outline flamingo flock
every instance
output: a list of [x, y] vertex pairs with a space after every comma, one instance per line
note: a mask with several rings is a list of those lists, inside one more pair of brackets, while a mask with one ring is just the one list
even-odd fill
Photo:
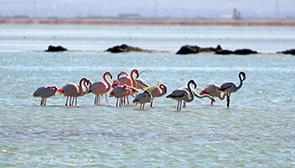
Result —
[[[79, 82], [79, 84], [69, 83], [60, 88], [53, 86], [44, 86], [39, 88], [33, 92], [32, 96], [41, 98], [40, 106], [46, 106], [47, 98], [54, 96], [57, 92], [67, 98], [66, 99], [65, 106], [77, 106], [78, 102], [78, 98], [90, 93], [94, 94], [94, 105], [101, 105], [101, 99], [104, 95], [106, 99], [106, 103], [109, 103], [107, 96], [116, 98], [116, 106], [117, 108], [129, 105], [130, 104], [129, 97], [134, 97], [132, 103], [139, 104], [139, 110], [145, 110], [145, 104], [149, 103], [151, 108], [153, 108], [154, 100], [167, 94], [167, 85], [158, 81], [156, 85], [153, 86], [148, 84], [143, 79], [139, 78], [140, 74], [139, 70], [134, 69], [128, 74], [127, 72], [123, 71], [118, 74], [116, 80], [112, 81], [113, 75], [109, 72], [105, 72], [102, 77], [102, 81], [92, 83], [88, 78], [82, 78]], [[223, 101], [226, 96], [227, 108], [229, 108], [231, 94], [237, 92], [243, 85], [247, 75], [243, 72], [239, 72], [239, 76], [240, 82], [238, 86], [232, 82], [226, 82], [220, 86], [213, 84], [206, 85], [206, 87], [198, 93], [196, 90], [197, 86], [196, 82], [194, 80], [190, 80], [186, 85], [172, 91], [166, 98], [172, 99], [178, 102], [176, 110], [181, 112], [182, 108], [186, 108], [186, 104], [192, 102], [196, 98], [202, 99], [205, 98], [209, 99], [213, 106], [216, 97]]]

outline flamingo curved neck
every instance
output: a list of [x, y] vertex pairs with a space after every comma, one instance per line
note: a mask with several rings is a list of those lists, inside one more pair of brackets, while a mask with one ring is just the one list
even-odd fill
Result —
[[242, 86], [243, 84], [243, 81], [240, 76], [240, 83], [237, 88], [238, 91]]
[[[130, 74], [133, 85], [133, 87], [136, 87], [137, 84], [135, 80], [136, 79], [139, 77], [139, 74], [137, 70], [135, 69], [133, 70], [132, 70]], [[134, 72], [136, 75], [135, 79], [133, 73], [134, 75]]]
[[191, 85], [190, 81], [188, 84], [188, 88], [187, 89], [189, 93], [189, 95], [187, 101], [188, 102], [190, 102], [194, 100], [194, 95], [192, 91], [192, 89], [190, 83]]
[[110, 82], [106, 79], [107, 74], [111, 79], [112, 77], [110, 74], [106, 73], [103, 75], [103, 79], [104, 81], [107, 85], [107, 86], [106, 90], [109, 91], [111, 87], [111, 86]]
[[[89, 88], [86, 84], [86, 79], [82, 79], [80, 82], [79, 87], [79, 95], [81, 96], [89, 92]], [[83, 88], [83, 87], [87, 89], [85, 91]]]
[[164, 84], [160, 84], [159, 86], [162, 92], [161, 95], [165, 95], [167, 92], [167, 88]]

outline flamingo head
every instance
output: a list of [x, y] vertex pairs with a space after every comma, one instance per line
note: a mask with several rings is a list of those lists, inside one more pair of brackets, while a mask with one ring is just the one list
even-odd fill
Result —
[[129, 89], [131, 94], [139, 93], [139, 90], [137, 88], [130, 86], [128, 86], [128, 90]]
[[55, 86], [50, 86], [50, 88], [56, 91], [59, 89]]
[[192, 83], [194, 90], [197, 86], [197, 85], [195, 81], [194, 80], [190, 80], [187, 85], [188, 89]]
[[112, 85], [113, 88], [115, 88], [115, 87], [120, 85], [120, 82], [117, 80], [115, 80]]
[[243, 81], [246, 79], [246, 75], [245, 72], [240, 72], [239, 75], [240, 80]]
[[51, 86], [48, 88], [50, 88], [55, 92], [54, 94], [54, 96], [57, 91], [59, 89], [55, 86]]
[[135, 78], [136, 80], [139, 76], [139, 71], [137, 69], [133, 69], [131, 72], [131, 77], [134, 72], [136, 74], [136, 78]]
[[104, 75], [105, 77], [106, 75], [110, 76], [111, 80], [112, 78], [112, 74], [108, 71], [109, 72], [105, 72]]

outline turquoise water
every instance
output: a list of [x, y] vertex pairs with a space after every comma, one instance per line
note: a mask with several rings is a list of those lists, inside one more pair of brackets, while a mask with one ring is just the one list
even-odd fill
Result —
[[[118, 34], [107, 33], [120, 29], [116, 27], [108, 27], [105, 34], [96, 34], [96, 27], [76, 26], [47, 27], [43, 26], [1, 26], [0, 32], [1, 42], [0, 61], [1, 91], [0, 104], [0, 162], [2, 167], [55, 167], [60, 166], [119, 167], [228, 167], [295, 167], [295, 107], [294, 86], [295, 62], [292, 56], [269, 55], [235, 56], [195, 55], [180, 56], [169, 53], [137, 54], [110, 54], [101, 52], [107, 43], [100, 46], [95, 39], [105, 38], [110, 44], [113, 38], [116, 44], [124, 40]], [[177, 102], [163, 98], [156, 99], [154, 108], [141, 111], [134, 105], [115, 109], [115, 100], [110, 98], [110, 104], [105, 103], [99, 106], [93, 106], [94, 95], [90, 94], [78, 99], [79, 107], [64, 107], [65, 98], [59, 95], [48, 99], [48, 107], [39, 107], [39, 100], [30, 96], [37, 87], [47, 84], [60, 87], [69, 82], [77, 82], [83, 77], [89, 77], [93, 82], [100, 80], [103, 72], [109, 71], [115, 74], [123, 70], [129, 71], [135, 67], [142, 71], [141, 78], [154, 85], [158, 79], [168, 85], [168, 93], [193, 79], [198, 83], [198, 91], [208, 83], [221, 84], [228, 81], [238, 82], [238, 72], [246, 71], [247, 78], [243, 87], [240, 91], [232, 95], [232, 107], [226, 110], [226, 102], [217, 100], [215, 106], [210, 106], [210, 100], [196, 100], [189, 104], [187, 108], [180, 112], [176, 111]], [[184, 33], [193, 39], [202, 36], [213, 44], [212, 36], [190, 34], [185, 30], [198, 31], [191, 27], [167, 27], [167, 30], [184, 32], [173, 36], [162, 37], [170, 33], [158, 27], [140, 27], [140, 32], [147, 32], [147, 35], [141, 35], [136, 31], [132, 33], [131, 29], [138, 31], [138, 27], [123, 27], [122, 31], [134, 44], [141, 43], [151, 48], [164, 49], [169, 45], [174, 52], [178, 43], [188, 43], [183, 37]], [[268, 28], [282, 33], [272, 36], [267, 36], [265, 40], [271, 45], [263, 47], [260, 33], [258, 41], [249, 37], [249, 43], [261, 50], [278, 49], [276, 39], [282, 39], [281, 43], [286, 44], [294, 39], [293, 31], [286, 28]], [[58, 37], [63, 34], [60, 44], [66, 42], [74, 49], [79, 46], [84, 50], [64, 53], [45, 53], [37, 51], [45, 48], [53, 42], [47, 38], [56, 33]], [[223, 29], [227, 32], [231, 29], [238, 29], [231, 32], [237, 36], [239, 30], [254, 32], [263, 32], [261, 27], [244, 28], [218, 27], [216, 33], [224, 40], [225, 33], [217, 33]], [[80, 30], [84, 32], [93, 31], [94, 36], [91, 40], [74, 40], [77, 35], [79, 39], [84, 35], [65, 33]], [[208, 34], [214, 28], [195, 27]], [[13, 36], [3, 34], [9, 30], [20, 32]], [[241, 34], [241, 44], [248, 39]], [[27, 39], [17, 39], [25, 33]], [[152, 41], [158, 38], [163, 38], [163, 41]], [[105, 27], [98, 27], [98, 33]], [[48, 30], [48, 36], [42, 30]], [[18, 44], [15, 49], [12, 44]], [[173, 40], [164, 42], [168, 38]], [[150, 34], [154, 35], [149, 39]]]

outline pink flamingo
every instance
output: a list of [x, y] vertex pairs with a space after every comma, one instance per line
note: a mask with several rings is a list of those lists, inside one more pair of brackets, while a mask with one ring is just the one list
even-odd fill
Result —
[[[126, 85], [136, 87], [136, 83], [135, 79], [137, 79], [139, 76], [139, 71], [137, 69], [133, 69], [130, 74], [130, 76], [127, 76], [129, 75], [125, 72], [123, 72], [119, 73], [117, 77], [118, 77], [117, 81], [119, 82], [119, 85]], [[134, 79], [134, 75], [136, 75], [136, 76]]]
[[229, 108], [230, 102], [230, 97], [232, 93], [236, 92], [242, 87], [243, 83], [243, 82], [246, 78], [246, 74], [244, 72], [240, 72], [239, 75], [240, 83], [237, 87], [234, 83], [230, 82], [225, 83], [220, 86], [217, 90], [224, 92], [225, 95], [226, 93], [227, 99], [227, 108]]
[[[130, 81], [131, 81], [133, 80], [129, 77], [128, 73], [123, 71], [118, 74], [117, 77], [117, 81], [116, 79], [113, 83], [114, 86], [121, 85], [123, 84], [120, 84], [125, 82], [120, 82], [119, 79], [123, 77], [122, 76], [125, 78], [122, 79], [127, 78], [129, 78], [129, 82], [125, 83], [127, 82], [124, 83], [130, 86], [137, 87], [135, 88], [140, 89], [145, 88], [150, 86], [142, 79], [140, 78], [139, 77], [140, 72], [139, 74], [138, 70], [135, 69], [133, 70], [135, 74], [136, 72], [134, 71], [137, 71], [138, 74], [136, 78], [135, 78], [132, 86]], [[130, 75], [131, 77], [133, 76], [131, 75]], [[132, 75], [132, 72], [131, 73]]]
[[[99, 104], [100, 102], [100, 96], [106, 95], [107, 94], [106, 93], [110, 91], [111, 87], [111, 86], [110, 82], [106, 79], [106, 76], [109, 76], [111, 80], [112, 78], [112, 76], [110, 72], [105, 72], [103, 76], [103, 78], [104, 82], [96, 82], [91, 85], [90, 90], [94, 95], [95, 93], [95, 97], [94, 104]], [[108, 102], [107, 97], [107, 95], [106, 97], [106, 101]]]
[[118, 107], [121, 107], [123, 104], [123, 98], [131, 93], [131, 91], [128, 87], [127, 85], [122, 85], [124, 86], [116, 86], [110, 93], [110, 97], [114, 97], [117, 98], [116, 107], [120, 106]]
[[[117, 80], [114, 81], [112, 85], [113, 88], [120, 85], [127, 85], [127, 86], [136, 88], [137, 86], [136, 79], [138, 79], [139, 75], [139, 71], [137, 69], [133, 69], [130, 74], [130, 76], [125, 72], [124, 71], [120, 72], [117, 76]], [[124, 105], [125, 103], [126, 98], [127, 100], [128, 105], [129, 103], [129, 99], [128, 94], [124, 99]], [[132, 91], [131, 94], [133, 95]], [[133, 76], [136, 75], [135, 77]]]
[[[78, 84], [71, 83], [67, 84], [60, 89], [57, 90], [58, 93], [62, 94], [67, 97], [65, 106], [73, 106], [75, 101], [75, 105], [77, 105], [77, 97], [83, 96], [84, 95], [88, 93], [89, 93], [91, 84], [90, 80], [86, 78], [82, 78]], [[70, 101], [68, 105], [68, 98], [69, 100], [70, 98], [69, 102]]]
[[[200, 93], [201, 96], [206, 95], [208, 95], [214, 98], [215, 97], [219, 98], [220, 100], [224, 100], [226, 94], [223, 92], [218, 90], [219, 88], [218, 86], [213, 84], [210, 84], [206, 86], [205, 89], [203, 89]], [[213, 105], [214, 101], [215, 100], [211, 99], [211, 105]]]
[[41, 87], [34, 91], [35, 92], [31, 95], [34, 97], [41, 97], [41, 101], [40, 106], [46, 106], [47, 98], [48, 98], [52, 96], [54, 96], [58, 89], [56, 86], [44, 86], [46, 87]]

